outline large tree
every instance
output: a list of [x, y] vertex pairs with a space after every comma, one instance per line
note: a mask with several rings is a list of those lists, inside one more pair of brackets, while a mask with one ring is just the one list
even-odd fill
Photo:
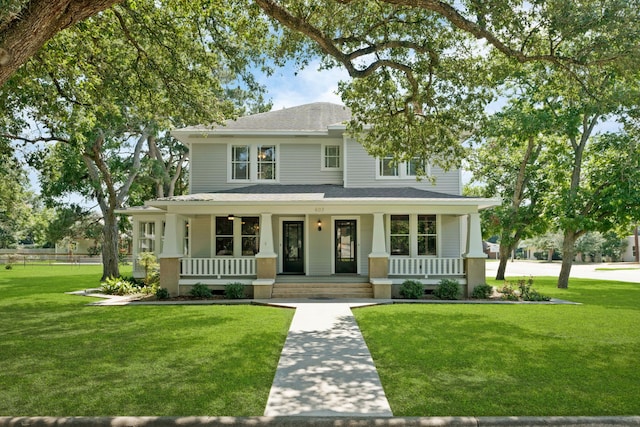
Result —
[[542, 199], [548, 186], [548, 172], [544, 165], [547, 161], [544, 150], [547, 138], [540, 131], [545, 130], [550, 118], [548, 112], [520, 100], [512, 100], [510, 104], [487, 120], [476, 138], [480, 146], [471, 153], [469, 160], [474, 179], [482, 184], [482, 197], [499, 197], [503, 200], [501, 205], [483, 212], [485, 233], [499, 236], [500, 249], [499, 254], [499, 264], [496, 275], [496, 280], [504, 280], [508, 260], [520, 241], [545, 231], [547, 224], [542, 215], [543, 209]]
[[340, 85], [340, 90], [344, 101], [355, 113], [351, 128], [357, 132], [369, 124], [364, 143], [372, 154], [387, 154], [402, 158], [421, 156], [445, 167], [455, 165], [464, 153], [460, 135], [473, 129], [491, 94], [491, 89], [501, 71], [487, 64], [491, 51], [522, 64], [536, 63], [553, 70], [563, 70], [566, 78], [580, 82], [585, 69], [606, 67], [618, 69], [637, 68], [640, 49], [640, 2], [622, 0], [567, 2], [563, 0], [528, 1], [503, 0], [488, 2], [469, 0], [450, 2], [430, 0], [327, 0], [312, 2], [300, 0], [254, 0], [256, 4], [279, 24], [284, 39], [279, 54], [293, 56], [303, 64], [312, 55], [323, 57], [325, 67], [343, 66], [353, 79]]
[[[228, 98], [223, 82], [236, 88], [241, 82], [246, 89], [239, 92], [260, 95], [261, 91], [246, 72], [251, 52], [260, 53], [260, 43], [264, 41], [260, 27], [227, 4], [212, 4], [208, 2], [156, 1], [124, 2], [57, 35], [0, 89], [0, 105], [6, 117], [11, 117], [4, 127], [22, 134], [5, 133], [4, 137], [47, 142], [47, 152], [33, 158], [41, 168], [45, 195], [55, 196], [74, 191], [98, 202], [104, 220], [103, 263], [103, 278], [118, 275], [117, 251], [118, 231], [115, 210], [123, 206], [133, 183], [142, 169], [144, 156], [148, 154], [148, 161], [158, 161], [157, 137], [173, 127], [188, 124], [218, 122], [237, 113], [236, 105]], [[35, 122], [39, 129], [25, 134], [27, 122], [25, 115]]]
[[[575, 257], [577, 239], [591, 231], [598, 231], [603, 233], [620, 228], [630, 228], [640, 216], [640, 194], [633, 184], [640, 180], [640, 146], [636, 139], [624, 132], [598, 135], [580, 142], [577, 136], [569, 137], [569, 142], [556, 147], [556, 164], [550, 166], [558, 171], [554, 185], [550, 186], [547, 204], [549, 217], [555, 218], [563, 234], [562, 257], [562, 266], [558, 281], [558, 287], [567, 287], [572, 264]], [[581, 139], [585, 139], [583, 130]]]
[[22, 65], [41, 48], [47, 41], [55, 36], [58, 32], [75, 24], [119, 2], [121, 0], [0, 0], [0, 87], [4, 84], [18, 68]]

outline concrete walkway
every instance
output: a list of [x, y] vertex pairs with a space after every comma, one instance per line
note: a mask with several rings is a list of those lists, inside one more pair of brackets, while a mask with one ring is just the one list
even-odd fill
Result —
[[351, 307], [372, 304], [368, 303], [338, 303], [334, 300], [330, 302], [293, 302], [278, 304], [297, 308], [281, 355], [264, 414], [266, 416], [346, 416], [391, 417], [392, 413], [370, 353], [351, 311]]

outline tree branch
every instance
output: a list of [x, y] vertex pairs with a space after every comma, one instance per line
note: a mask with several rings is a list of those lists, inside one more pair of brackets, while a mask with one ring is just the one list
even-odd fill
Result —
[[12, 16], [11, 20], [5, 25], [0, 33], [0, 87], [4, 84], [16, 70], [32, 56], [50, 39], [60, 31], [100, 11], [108, 8], [122, 0], [31, 0], [26, 2], [20, 11]]

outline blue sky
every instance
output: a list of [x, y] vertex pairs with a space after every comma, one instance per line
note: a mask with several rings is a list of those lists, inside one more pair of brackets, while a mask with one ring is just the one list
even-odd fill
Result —
[[342, 69], [335, 69], [318, 71], [319, 62], [315, 61], [302, 70], [296, 72], [295, 66], [291, 65], [281, 68], [275, 68], [273, 75], [269, 76], [264, 75], [258, 78], [259, 82], [265, 85], [267, 89], [267, 98], [272, 100], [274, 110], [292, 107], [313, 102], [329, 102], [342, 104], [341, 98], [337, 95], [338, 81], [349, 79], [346, 71]]

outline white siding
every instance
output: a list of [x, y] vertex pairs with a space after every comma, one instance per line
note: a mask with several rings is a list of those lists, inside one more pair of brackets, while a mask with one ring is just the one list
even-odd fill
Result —
[[[310, 265], [306, 266], [308, 275], [330, 275], [333, 261], [331, 249], [333, 240], [331, 222], [331, 217], [326, 215], [317, 215], [315, 216], [309, 216], [309, 221], [307, 225], [309, 238], [307, 248], [309, 252], [308, 257]], [[317, 221], [322, 220], [322, 231], [317, 231]]]
[[440, 239], [441, 245], [441, 252], [443, 252], [437, 256], [446, 258], [451, 257], [460, 257], [462, 252], [460, 245], [460, 221], [458, 216], [446, 215], [439, 215], [440, 223], [440, 231], [441, 235]]
[[[316, 143], [306, 144], [284, 143], [280, 145], [280, 184], [335, 184], [342, 185], [343, 174], [342, 170], [321, 170], [322, 152], [322, 146], [320, 142]], [[337, 140], [336, 145], [342, 144], [340, 140]]]
[[357, 238], [360, 246], [360, 258], [359, 262], [360, 266], [360, 274], [368, 277], [369, 255], [372, 251], [373, 231], [373, 215], [362, 215], [360, 218], [360, 231], [361, 235]]
[[190, 160], [190, 178], [191, 186], [190, 193], [195, 194], [222, 190], [228, 188], [227, 181], [227, 150], [226, 145], [212, 144], [203, 144], [199, 143], [191, 145]]
[[191, 243], [191, 250], [192, 252], [191, 257], [196, 258], [209, 258], [211, 255], [211, 217], [207, 215], [206, 216], [191, 218], [191, 225], [190, 235]]
[[237, 183], [229, 182], [227, 169], [229, 165], [228, 148], [229, 144], [236, 145], [250, 144], [278, 145], [279, 184], [332, 184], [343, 185], [343, 170], [322, 170], [321, 166], [322, 156], [322, 143], [342, 145], [342, 138], [240, 138], [232, 138], [216, 139], [215, 143], [207, 143], [199, 142], [191, 144], [191, 178], [191, 194], [226, 190], [255, 184], [258, 182], [243, 182]]
[[361, 187], [413, 187], [425, 190], [434, 191], [449, 194], [459, 195], [461, 190], [460, 181], [460, 174], [458, 170], [452, 170], [448, 172], [444, 172], [441, 168], [433, 166], [431, 170], [432, 175], [436, 178], [435, 184], [431, 184], [428, 180], [417, 181], [416, 179], [376, 179], [376, 159], [368, 154], [362, 146], [356, 141], [352, 139], [346, 139], [346, 147], [345, 151], [347, 156], [345, 186], [354, 188]]

